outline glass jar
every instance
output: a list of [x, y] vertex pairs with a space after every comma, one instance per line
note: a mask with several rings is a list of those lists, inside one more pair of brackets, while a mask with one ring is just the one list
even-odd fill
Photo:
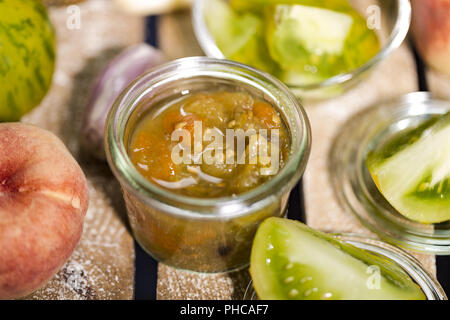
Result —
[[[379, 257], [386, 259], [392, 263], [397, 265], [410, 276], [413, 281], [417, 283], [424, 293], [428, 300], [447, 300], [447, 297], [443, 289], [436, 279], [427, 272], [422, 266], [418, 260], [406, 252], [394, 246], [382, 241], [353, 234], [335, 234], [338, 238], [358, 248], [363, 249]], [[251, 282], [250, 282], [244, 294], [243, 300], [254, 300], [258, 299], [257, 295], [253, 287]]]
[[347, 211], [353, 213], [365, 226], [385, 240], [394, 244], [416, 251], [435, 254], [450, 254], [450, 222], [431, 224], [425, 224], [409, 220], [394, 209], [378, 190], [366, 166], [366, 161], [368, 153], [381, 143], [388, 141], [400, 132], [413, 128], [434, 116], [444, 114], [450, 111], [450, 102], [432, 99], [428, 93], [422, 92], [415, 92], [364, 110], [349, 120], [337, 137], [330, 153], [330, 160], [329, 170], [334, 189], [341, 206]]
[[[193, 57], [177, 60], [162, 66], [142, 76], [129, 86], [116, 101], [108, 117], [106, 132], [106, 151], [109, 164], [121, 184], [130, 222], [135, 238], [144, 249], [157, 260], [176, 268], [201, 272], [223, 272], [242, 268], [248, 264], [253, 237], [260, 222], [271, 216], [282, 216], [285, 211], [289, 194], [304, 172], [310, 149], [310, 129], [306, 114], [298, 101], [283, 84], [271, 76], [246, 66], [234, 62], [203, 57]], [[173, 101], [187, 94], [215, 89], [239, 89], [272, 103], [280, 114], [288, 129], [291, 142], [290, 155], [284, 167], [269, 181], [245, 193], [233, 197], [213, 198], [209, 199], [188, 197], [170, 192], [148, 181], [139, 173], [128, 157], [127, 150], [130, 136], [142, 115], [151, 108], [156, 108], [163, 101]]]

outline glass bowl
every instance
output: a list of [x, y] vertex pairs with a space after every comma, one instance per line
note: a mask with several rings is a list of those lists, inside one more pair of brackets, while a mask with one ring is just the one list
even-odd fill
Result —
[[[380, 257], [385, 258], [400, 267], [410, 276], [412, 280], [418, 284], [426, 296], [428, 300], [447, 300], [447, 297], [443, 289], [436, 279], [425, 270], [418, 260], [406, 252], [394, 246], [382, 241], [353, 234], [335, 234], [336, 237], [358, 248], [366, 250]], [[251, 281], [244, 294], [243, 300], [257, 300], [258, 298]]]
[[349, 120], [335, 139], [329, 158], [329, 172], [338, 201], [345, 210], [355, 215], [364, 225], [383, 239], [396, 245], [420, 252], [442, 255], [450, 255], [450, 222], [435, 224], [424, 224], [410, 220], [399, 213], [389, 204], [381, 194], [372, 179], [366, 165], [366, 159], [369, 152], [377, 145], [404, 130], [415, 127], [430, 117], [450, 112], [450, 102], [431, 99], [430, 94], [423, 92], [415, 92], [364, 110]]
[[[368, 1], [350, 0], [350, 3], [366, 18], [370, 17], [374, 10], [379, 10], [380, 15], [381, 29], [376, 30], [380, 40], [381, 49], [377, 55], [360, 67], [350, 72], [340, 74], [327, 79], [320, 83], [302, 86], [289, 86], [292, 91], [299, 97], [310, 100], [320, 100], [334, 97], [341, 94], [358, 83], [368, 75], [374, 68], [379, 63], [385, 59], [396, 49], [401, 45], [407, 34], [411, 23], [411, 5], [409, 0], [372, 0]], [[225, 58], [209, 31], [204, 18], [204, 11], [206, 0], [194, 0], [192, 11], [192, 16], [194, 31], [197, 39], [201, 47], [207, 56], [221, 59]]]
[[[121, 184], [130, 224], [136, 239], [145, 250], [156, 259], [175, 268], [200, 272], [223, 272], [239, 269], [248, 265], [252, 241], [257, 228], [264, 219], [273, 216], [282, 216], [285, 212], [290, 192], [297, 183], [304, 171], [309, 155], [311, 134], [308, 119], [301, 105], [285, 85], [269, 75], [235, 62], [204, 57], [192, 57], [173, 61], [157, 68], [139, 78], [126, 89], [116, 101], [107, 119], [105, 144], [108, 162], [114, 174]], [[142, 115], [191, 93], [224, 89], [246, 91], [259, 98], [272, 103], [285, 122], [291, 142], [290, 155], [285, 165], [278, 173], [265, 183], [247, 192], [234, 196], [218, 198], [198, 198], [177, 194], [150, 182], [138, 172], [128, 156], [128, 148], [129, 138]]]

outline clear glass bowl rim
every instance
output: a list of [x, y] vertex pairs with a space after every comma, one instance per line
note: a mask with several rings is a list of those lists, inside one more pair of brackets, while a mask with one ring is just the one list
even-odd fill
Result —
[[[311, 91], [325, 88], [345, 83], [360, 76], [385, 59], [402, 44], [408, 33], [410, 27], [412, 12], [410, 0], [395, 0], [397, 3], [398, 11], [394, 27], [385, 46], [380, 51], [377, 55], [360, 67], [350, 72], [339, 74], [316, 84], [298, 86], [288, 85], [292, 89], [297, 89], [307, 91]], [[192, 17], [194, 32], [198, 41], [200, 46], [207, 56], [222, 59], [226, 58], [216, 44], [214, 38], [210, 33], [206, 24], [203, 13], [204, 5], [206, 0], [194, 0], [192, 8]]]

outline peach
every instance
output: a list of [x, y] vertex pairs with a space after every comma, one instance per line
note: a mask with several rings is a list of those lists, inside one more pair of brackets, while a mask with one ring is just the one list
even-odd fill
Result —
[[2, 123], [0, 127], [0, 299], [10, 299], [22, 297], [31, 293], [45, 284], [62, 266], [71, 255], [80, 239], [83, 227], [83, 221], [88, 205], [89, 198], [86, 179], [80, 167], [61, 141], [51, 133], [33, 126], [17, 123]]
[[412, 0], [413, 10], [413, 22], [412, 27], [415, 43], [418, 50], [423, 59], [432, 67], [437, 70], [450, 75], [450, 0]]

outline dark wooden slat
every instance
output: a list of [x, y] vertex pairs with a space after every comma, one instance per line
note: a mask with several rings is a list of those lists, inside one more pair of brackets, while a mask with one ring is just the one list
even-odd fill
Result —
[[287, 215], [289, 219], [298, 220], [304, 223], [306, 223], [306, 218], [304, 205], [303, 194], [303, 185], [301, 180], [294, 188], [291, 192], [289, 200], [288, 210], [288, 214]]
[[[157, 278], [158, 262], [149, 255], [135, 242], [135, 300], [156, 300], [157, 286]], [[146, 23], [145, 42], [155, 47], [158, 47], [157, 24], [158, 16], [151, 16], [146, 19]]]
[[159, 44], [158, 38], [157, 25], [158, 21], [158, 17], [156, 16], [151, 16], [146, 18], [146, 25], [145, 42], [155, 47], [158, 47], [158, 42]]
[[135, 300], [156, 300], [157, 274], [158, 266], [158, 262], [149, 255], [141, 248], [137, 242], [135, 242]]

